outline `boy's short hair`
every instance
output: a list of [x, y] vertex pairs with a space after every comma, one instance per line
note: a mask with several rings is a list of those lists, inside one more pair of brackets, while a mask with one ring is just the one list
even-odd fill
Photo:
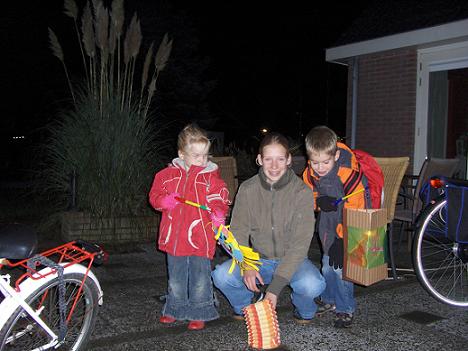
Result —
[[177, 142], [178, 150], [183, 151], [189, 144], [198, 143], [203, 143], [210, 146], [210, 141], [208, 137], [206, 132], [197, 125], [195, 124], [189, 124], [183, 128], [183, 130], [179, 133]]
[[329, 128], [325, 126], [317, 126], [310, 130], [306, 136], [305, 141], [306, 148], [308, 155], [315, 153], [324, 153], [332, 156], [336, 155], [338, 138], [335, 132]]

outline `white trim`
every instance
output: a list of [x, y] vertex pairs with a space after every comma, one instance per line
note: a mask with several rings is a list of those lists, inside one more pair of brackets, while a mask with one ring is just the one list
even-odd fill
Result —
[[416, 46], [439, 45], [445, 42], [456, 39], [460, 41], [468, 40], [468, 19], [453, 22], [431, 27], [378, 38], [326, 49], [326, 61], [333, 62], [356, 56], [389, 50], [412, 46]]

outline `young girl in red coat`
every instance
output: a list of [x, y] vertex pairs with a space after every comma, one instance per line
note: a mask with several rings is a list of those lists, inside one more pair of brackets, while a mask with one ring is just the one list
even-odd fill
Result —
[[[162, 212], [158, 243], [159, 249], [167, 253], [168, 280], [168, 292], [159, 322], [168, 324], [180, 320], [189, 320], [188, 329], [193, 330], [203, 329], [206, 321], [217, 319], [219, 315], [214, 305], [211, 275], [211, 260], [214, 255], [216, 244], [212, 227], [217, 227], [224, 222], [229, 203], [227, 186], [220, 177], [218, 166], [207, 159], [210, 143], [205, 132], [195, 125], [187, 125], [178, 136], [178, 157], [173, 160], [171, 165], [156, 174], [149, 195], [149, 201], [155, 209]], [[209, 207], [210, 211], [180, 203], [177, 196]]]

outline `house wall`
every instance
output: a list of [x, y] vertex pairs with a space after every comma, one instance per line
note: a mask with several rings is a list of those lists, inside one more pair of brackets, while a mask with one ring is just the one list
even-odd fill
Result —
[[[414, 134], [416, 103], [417, 53], [415, 49], [401, 49], [360, 56], [357, 61], [358, 67], [356, 142], [355, 147], [367, 151], [375, 156], [382, 157], [409, 156], [412, 158], [414, 145]], [[350, 61], [348, 75], [347, 130], [348, 141], [351, 135], [352, 89], [353, 61]]]

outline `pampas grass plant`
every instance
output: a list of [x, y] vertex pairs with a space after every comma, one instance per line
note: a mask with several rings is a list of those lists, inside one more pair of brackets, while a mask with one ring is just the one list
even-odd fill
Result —
[[[156, 83], [169, 58], [173, 42], [165, 35], [155, 55], [152, 43], [145, 55], [141, 55], [142, 35], [137, 14], [133, 15], [128, 27], [124, 29], [125, 17], [123, 0], [114, 0], [109, 11], [100, 0], [88, 1], [80, 12], [74, 0], [64, 0], [64, 13], [73, 19], [83, 61], [85, 76], [82, 81], [72, 84], [66, 65], [66, 58], [54, 31], [49, 28], [49, 38], [52, 52], [62, 63], [74, 103], [73, 107], [63, 109], [57, 122], [49, 127], [51, 138], [46, 146], [48, 162], [44, 172], [44, 190], [55, 195], [62, 208], [68, 205], [70, 190], [70, 174], [76, 174], [77, 204], [79, 210], [86, 211], [97, 217], [111, 217], [143, 214], [147, 209], [147, 193], [154, 171], [163, 166], [160, 161], [164, 155], [164, 142], [160, 125], [157, 129], [148, 117], [151, 113], [151, 102], [156, 92]], [[135, 68], [144, 57], [143, 69]], [[141, 77], [137, 77], [137, 72], [142, 72]]]
[[79, 209], [89, 212], [98, 217], [106, 217], [140, 215], [146, 211], [146, 197], [154, 170], [163, 165], [155, 163], [164, 144], [153, 141], [158, 132], [150, 128], [141, 117], [135, 108], [120, 110], [120, 105], [109, 98], [102, 107], [102, 113], [97, 113], [95, 99], [84, 93], [78, 95], [77, 109], [63, 111], [58, 122], [53, 125], [54, 136], [47, 146], [48, 154], [53, 161], [45, 174], [47, 179], [53, 180], [46, 189], [50, 193], [62, 194], [62, 207], [67, 207], [71, 171], [76, 173], [76, 187]]

